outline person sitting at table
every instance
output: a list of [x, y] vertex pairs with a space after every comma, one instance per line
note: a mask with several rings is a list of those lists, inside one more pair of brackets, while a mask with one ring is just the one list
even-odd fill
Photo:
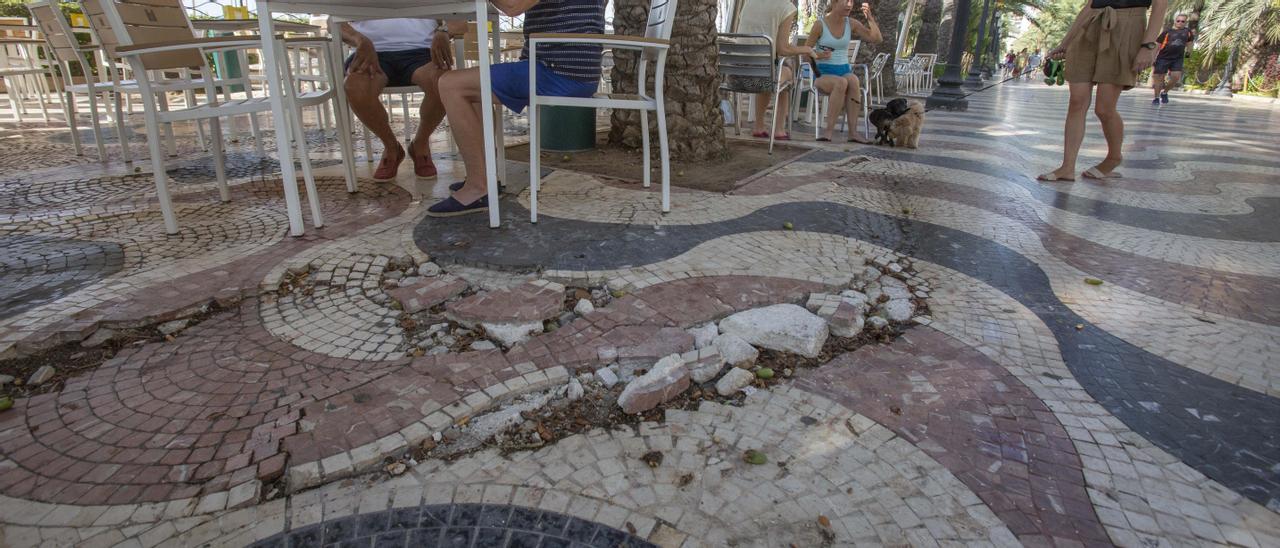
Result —
[[[479, 68], [450, 71], [441, 77], [439, 85], [455, 142], [465, 165], [465, 180], [451, 185], [452, 196], [428, 208], [427, 216], [444, 217], [487, 211], [488, 205], [483, 123], [481, 113], [481, 84]], [[528, 61], [529, 34], [538, 33], [569, 33], [604, 34], [605, 0], [492, 0], [492, 4], [505, 15], [514, 17], [523, 14], [525, 42], [519, 61], [490, 65], [490, 79], [494, 101], [518, 113], [528, 105], [530, 68]], [[590, 97], [597, 91], [601, 70], [602, 49], [598, 44], [541, 44], [538, 49], [537, 85], [539, 94], [546, 96]], [[462, 24], [450, 21], [450, 27]]]
[[[815, 56], [814, 48], [806, 45], [795, 45], [792, 41], [791, 37], [797, 14], [797, 7], [793, 0], [747, 0], [739, 14], [738, 33], [767, 35], [773, 38], [775, 57], [781, 58], [803, 55], [811, 57]], [[755, 95], [755, 104], [753, 136], [759, 138], [769, 138], [765, 122], [766, 111], [772, 100], [774, 81], [761, 78], [757, 88], [762, 90]], [[780, 93], [774, 115], [774, 127], [785, 127], [784, 122], [790, 103], [790, 87]], [[782, 67], [780, 82], [790, 82], [795, 70], [788, 64]], [[790, 135], [784, 132], [775, 134], [774, 140], [790, 140]]]
[[417, 85], [426, 94], [420, 108], [420, 122], [409, 150], [416, 176], [424, 178], [434, 177], [438, 173], [430, 152], [430, 137], [445, 115], [438, 88], [439, 76], [450, 68], [451, 44], [448, 35], [436, 20], [411, 18], [360, 21], [341, 24], [341, 38], [356, 50], [346, 61], [346, 75], [344, 86], [350, 106], [356, 117], [380, 139], [384, 147], [383, 156], [372, 176], [375, 181], [384, 182], [394, 180], [406, 153], [391, 127], [388, 114], [379, 98], [385, 87]]

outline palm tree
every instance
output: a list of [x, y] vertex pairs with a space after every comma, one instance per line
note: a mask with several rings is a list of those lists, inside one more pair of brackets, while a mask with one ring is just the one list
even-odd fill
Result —
[[1201, 36], [1198, 40], [1202, 46], [1214, 50], [1221, 48], [1248, 48], [1253, 46], [1280, 43], [1280, 3], [1275, 0], [1217, 0], [1206, 7], [1200, 25]]
[[920, 30], [915, 46], [915, 52], [920, 53], [935, 53], [939, 52], [938, 34], [943, 12], [943, 0], [926, 0], [921, 16]]
[[[716, 36], [716, 18], [718, 6], [716, 0], [679, 0], [671, 39], [672, 44], [666, 60], [666, 79], [665, 94], [671, 156], [676, 159], [700, 161], [725, 159], [728, 153], [723, 129], [724, 119], [720, 107]], [[617, 34], [644, 35], [650, 0], [615, 0], [613, 25]], [[638, 111], [617, 110], [612, 113], [609, 142], [631, 147], [640, 146], [640, 117]], [[612, 77], [614, 91], [618, 93], [635, 93], [637, 88], [636, 75], [637, 55], [617, 50]], [[650, 125], [656, 124], [656, 116], [650, 116]], [[656, 126], [651, 131], [651, 136], [656, 135]]]

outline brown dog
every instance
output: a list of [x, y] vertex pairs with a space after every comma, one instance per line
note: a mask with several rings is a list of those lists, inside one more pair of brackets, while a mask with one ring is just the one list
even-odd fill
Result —
[[909, 148], [917, 148], [920, 134], [924, 120], [924, 109], [923, 104], [917, 101], [912, 101], [907, 112], [893, 120], [888, 132], [890, 145], [895, 146], [905, 146]]

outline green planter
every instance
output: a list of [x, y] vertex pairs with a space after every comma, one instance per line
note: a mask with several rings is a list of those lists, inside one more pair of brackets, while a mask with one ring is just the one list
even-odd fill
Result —
[[554, 106], [541, 106], [539, 114], [540, 138], [540, 148], [547, 151], [564, 152], [575, 152], [596, 149], [596, 109], [588, 107]]

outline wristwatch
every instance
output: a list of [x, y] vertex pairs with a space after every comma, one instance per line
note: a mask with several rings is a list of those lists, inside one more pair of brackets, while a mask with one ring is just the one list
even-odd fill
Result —
[[1154, 50], [1157, 46], [1157, 42], [1149, 42], [1141, 44], [1141, 47]]

